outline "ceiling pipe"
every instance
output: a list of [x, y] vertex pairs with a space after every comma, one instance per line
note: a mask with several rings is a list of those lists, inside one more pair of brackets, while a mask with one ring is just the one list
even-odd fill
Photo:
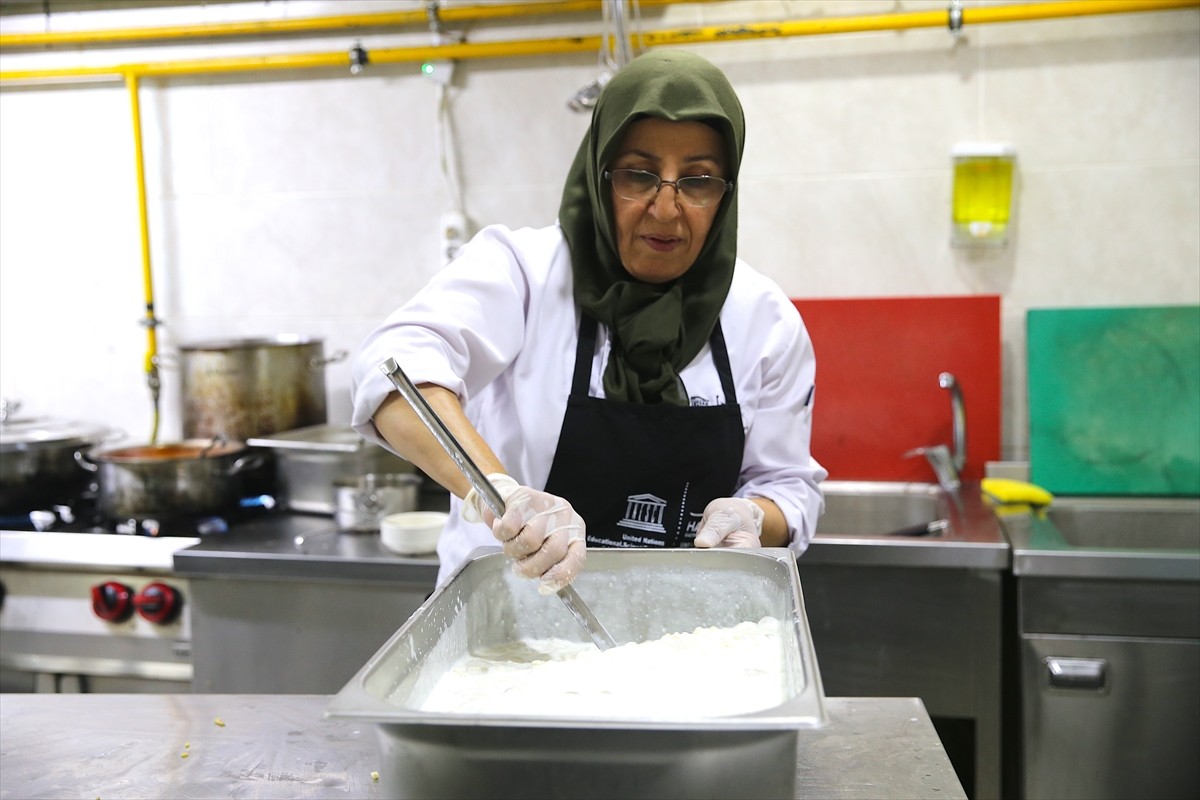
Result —
[[[949, 11], [941, 10], [849, 17], [836, 17], [775, 22], [736, 24], [642, 32], [639, 41], [646, 48], [664, 46], [870, 31], [948, 27]], [[265, 70], [337, 68], [350, 70], [350, 56], [345, 50], [338, 52], [214, 58], [99, 66], [0, 71], [0, 82], [72, 81], [122, 78], [128, 74], [154, 77], [251, 72]], [[550, 38], [375, 49], [368, 52], [371, 65], [436, 61], [520, 57], [587, 52], [595, 53], [602, 44], [601, 35]], [[1008, 22], [1200, 8], [1200, 0], [1065, 0], [1050, 2], [960, 9], [962, 26]]]
[[970, 8], [954, 5], [947, 9], [844, 17], [832, 17], [791, 21], [754, 23], [734, 26], [723, 25], [644, 33], [641, 41], [647, 47], [705, 42], [848, 33], [871, 31], [945, 27], [956, 33], [968, 25], [1056, 19], [1075, 17], [1200, 8], [1200, 0], [1061, 0], [1057, 2], [981, 6]]
[[[0, 49], [43, 48], [64, 45], [74, 46], [131, 44], [201, 39], [208, 40], [271, 36], [333, 34], [423, 26], [429, 21], [426, 10], [411, 10], [290, 19], [246, 21], [132, 28], [70, 31], [53, 31], [0, 34]], [[556, 2], [491, 4], [439, 8], [438, 15], [441, 22], [456, 25], [468, 23], [574, 14], [591, 14], [602, 9], [604, 0], [556, 0]], [[686, 2], [699, 3], [714, 0], [640, 0], [644, 6], [664, 6]]]

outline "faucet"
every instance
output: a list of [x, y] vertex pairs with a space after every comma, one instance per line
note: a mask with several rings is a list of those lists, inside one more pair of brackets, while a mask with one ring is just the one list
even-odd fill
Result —
[[948, 372], [941, 372], [939, 376], [939, 386], [950, 391], [952, 422], [952, 448], [944, 444], [916, 448], [905, 453], [905, 457], [924, 455], [935, 472], [939, 484], [946, 492], [954, 493], [961, 484], [961, 473], [966, 461], [966, 421], [965, 406], [961, 389], [955, 376]]

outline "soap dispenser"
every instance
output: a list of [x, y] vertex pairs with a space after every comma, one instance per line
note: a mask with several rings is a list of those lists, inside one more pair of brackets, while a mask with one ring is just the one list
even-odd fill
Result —
[[1007, 241], [1011, 220], [1016, 150], [1012, 145], [1001, 143], [974, 142], [957, 144], [953, 149], [952, 243], [958, 246], [1003, 246]]

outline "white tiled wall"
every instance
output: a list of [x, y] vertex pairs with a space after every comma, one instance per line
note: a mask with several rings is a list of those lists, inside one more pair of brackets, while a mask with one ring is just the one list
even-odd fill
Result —
[[[694, 45], [726, 71], [745, 105], [749, 129], [740, 192], [740, 252], [795, 296], [843, 297], [996, 293], [1004, 297], [1004, 457], [1027, 456], [1023, 318], [1029, 307], [1200, 303], [1200, 12], [1195, 9], [969, 27], [958, 39], [939, 28]], [[437, 225], [449, 202], [439, 164], [435, 86], [411, 65], [374, 65], [359, 77], [335, 70], [145, 79], [140, 93], [145, 143], [152, 263], [162, 351], [199, 338], [299, 333], [322, 337], [328, 353], [353, 349], [370, 328], [438, 270]], [[146, 337], [129, 94], [117, 81], [29, 87], [0, 84], [0, 392], [32, 413], [108, 422], [140, 442], [150, 436], [151, 409], [142, 374]], [[599, 72], [595, 53], [469, 61], [457, 65], [449, 111], [470, 222], [547, 225], [556, 213], [563, 176], [588, 122], [565, 101]], [[1005, 140], [1018, 149], [1018, 195], [1013, 239], [1001, 250], [971, 251], [949, 246], [950, 150], [956, 141]], [[421, 2], [274, 0], [0, 18], [4, 32], [101, 28], [422, 8]], [[881, 0], [736, 0], [642, 8], [645, 29], [945, 8], [946, 3]], [[353, 37], [0, 53], [0, 70], [206, 58], [218, 55], [345, 51]], [[597, 32], [599, 19], [575, 16], [472, 26], [471, 40], [537, 38]], [[332, 422], [349, 420], [348, 367], [343, 360], [327, 368]], [[177, 369], [164, 371], [162, 436], [178, 436], [182, 425]], [[368, 49], [426, 42], [426, 33], [362, 35]]]

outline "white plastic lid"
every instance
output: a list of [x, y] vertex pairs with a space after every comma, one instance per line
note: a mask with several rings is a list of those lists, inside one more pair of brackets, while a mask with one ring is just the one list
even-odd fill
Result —
[[955, 144], [952, 149], [952, 157], [957, 158], [980, 157], [1016, 157], [1016, 148], [1012, 144], [1000, 142], [964, 142]]

